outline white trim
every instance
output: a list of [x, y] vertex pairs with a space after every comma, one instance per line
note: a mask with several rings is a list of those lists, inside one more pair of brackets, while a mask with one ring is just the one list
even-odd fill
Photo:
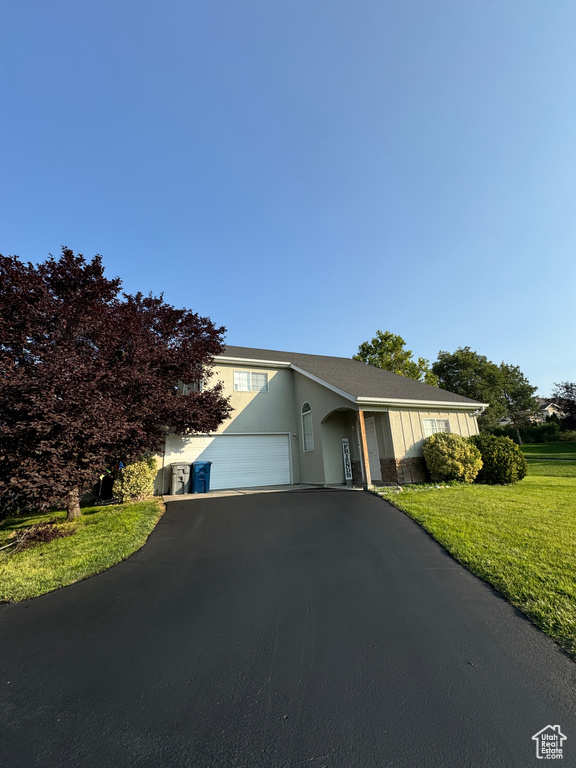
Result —
[[475, 403], [471, 404], [450, 402], [451, 401], [435, 401], [383, 398], [357, 397], [356, 401], [359, 406], [374, 406], [378, 405], [391, 407], [401, 407], [405, 406], [413, 408], [415, 407], [424, 408], [428, 410], [453, 410], [474, 411], [483, 410], [489, 405], [484, 403]]
[[287, 362], [257, 360], [246, 358], [238, 358], [222, 356], [214, 357], [214, 365], [218, 365], [219, 361], [228, 364], [241, 365], [244, 367], [262, 367], [285, 368], [290, 368], [291, 364]]
[[350, 401], [356, 403], [357, 400], [354, 396], [316, 376], [290, 363], [290, 368], [295, 371], [314, 381]]
[[[314, 425], [312, 413], [312, 408], [309, 401], [304, 401], [300, 409], [302, 433], [302, 452], [313, 452], [315, 448], [314, 437]], [[307, 422], [310, 426], [309, 434], [311, 439], [311, 447], [306, 447], [306, 432], [304, 418], [308, 416]], [[308, 410], [304, 411], [304, 406], [308, 404]]]

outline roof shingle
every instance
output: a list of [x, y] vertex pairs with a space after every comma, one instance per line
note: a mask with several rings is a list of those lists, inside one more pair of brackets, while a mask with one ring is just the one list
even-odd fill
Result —
[[478, 407], [482, 404], [472, 399], [362, 363], [353, 359], [233, 346], [226, 346], [223, 356], [241, 359], [289, 363], [299, 368], [356, 398], [376, 398], [386, 400], [409, 400], [444, 403], [467, 404]]

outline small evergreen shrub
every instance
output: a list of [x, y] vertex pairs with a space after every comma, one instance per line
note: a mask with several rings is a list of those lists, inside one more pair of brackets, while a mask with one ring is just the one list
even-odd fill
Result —
[[476, 483], [491, 484], [509, 484], [523, 479], [527, 473], [527, 462], [523, 452], [515, 442], [508, 438], [485, 434], [479, 434], [469, 438], [470, 442], [479, 449], [482, 459], [483, 465], [476, 478]]
[[154, 494], [154, 482], [157, 472], [157, 466], [155, 457], [148, 455], [134, 462], [129, 463], [122, 469], [118, 473], [113, 485], [113, 495], [123, 503], [129, 501], [138, 501], [149, 497]]
[[482, 466], [480, 451], [471, 443], [460, 435], [449, 433], [437, 433], [424, 440], [423, 451], [427, 467], [433, 482], [456, 480], [471, 483], [476, 477]]
[[561, 442], [576, 442], [576, 430], [567, 430], [560, 433], [560, 438], [559, 438]]

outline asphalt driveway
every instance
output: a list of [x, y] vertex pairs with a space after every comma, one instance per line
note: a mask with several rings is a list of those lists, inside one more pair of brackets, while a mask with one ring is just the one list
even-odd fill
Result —
[[311, 490], [172, 503], [146, 546], [127, 561], [94, 578], [26, 603], [0, 606], [0, 762], [8, 768], [64, 766], [106, 768], [139, 766], [209, 768], [338, 768], [517, 767], [540, 765], [531, 736], [549, 724], [558, 724], [565, 735], [563, 766], [576, 766], [576, 666], [491, 589], [465, 571], [409, 519], [373, 495], [341, 491]]

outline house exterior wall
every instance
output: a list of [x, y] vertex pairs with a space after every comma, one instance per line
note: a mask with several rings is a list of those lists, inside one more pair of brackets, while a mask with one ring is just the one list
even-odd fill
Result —
[[[336, 484], [345, 483], [342, 454], [342, 437], [349, 440], [354, 482], [363, 483], [363, 459], [361, 453], [357, 403], [309, 377], [282, 364], [276, 367], [257, 363], [253, 364], [240, 362], [216, 362], [209, 385], [222, 381], [224, 394], [229, 397], [232, 408], [231, 416], [212, 434], [231, 435], [254, 435], [277, 434], [289, 435], [293, 483]], [[374, 417], [382, 481], [386, 483], [418, 482], [428, 479], [422, 453], [424, 434], [422, 419], [427, 418], [448, 419], [451, 432], [467, 436], [478, 432], [476, 418], [465, 411], [398, 408], [375, 404], [372, 410], [363, 410], [365, 417]], [[268, 374], [268, 392], [239, 392], [234, 390], [234, 371], [247, 371]], [[304, 452], [301, 409], [304, 402], [310, 402], [314, 440], [314, 450]]]
[[[294, 392], [296, 412], [298, 419], [298, 450], [300, 466], [300, 482], [314, 484], [319, 484], [344, 482], [343, 465], [341, 454], [341, 437], [347, 437], [350, 431], [345, 421], [334, 417], [333, 411], [345, 411], [354, 407], [352, 402], [300, 373], [294, 371]], [[303, 451], [303, 443], [301, 409], [305, 402], [310, 402], [314, 435], [314, 451]], [[339, 460], [336, 456], [340, 450]]]
[[[215, 433], [244, 433], [242, 434], [273, 432], [295, 432], [293, 371], [287, 368], [279, 369], [234, 365], [215, 365], [212, 382], [221, 381], [224, 386], [224, 395], [229, 396], [233, 411], [230, 417], [219, 426]], [[234, 391], [234, 371], [251, 371], [268, 374], [269, 392], [242, 392]]]
[[[300, 483], [300, 461], [298, 447], [298, 439], [294, 440], [294, 435], [298, 435], [298, 423], [294, 395], [294, 372], [288, 368], [278, 368], [226, 363], [215, 365], [208, 386], [212, 386], [218, 382], [222, 382], [224, 395], [230, 398], [233, 413], [211, 434], [252, 434], [287, 433], [291, 434], [292, 470], [294, 483]], [[234, 390], [234, 371], [248, 371], [268, 374], [269, 392], [239, 392]]]
[[421, 457], [424, 438], [424, 431], [422, 420], [427, 418], [448, 419], [451, 432], [466, 437], [478, 433], [477, 418], [466, 412], [436, 410], [432, 411], [418, 410], [390, 409], [389, 414], [391, 432], [394, 451], [393, 456], [398, 459]]
[[[380, 465], [383, 484], [399, 484], [425, 482], [429, 478], [422, 451], [424, 439], [423, 419], [428, 418], [448, 419], [451, 432], [465, 437], [478, 433], [477, 421], [475, 416], [465, 412], [436, 410], [432, 411], [399, 409], [390, 408], [387, 414], [380, 414], [384, 450], [380, 456]], [[387, 429], [389, 437], [390, 443], [387, 443]]]

